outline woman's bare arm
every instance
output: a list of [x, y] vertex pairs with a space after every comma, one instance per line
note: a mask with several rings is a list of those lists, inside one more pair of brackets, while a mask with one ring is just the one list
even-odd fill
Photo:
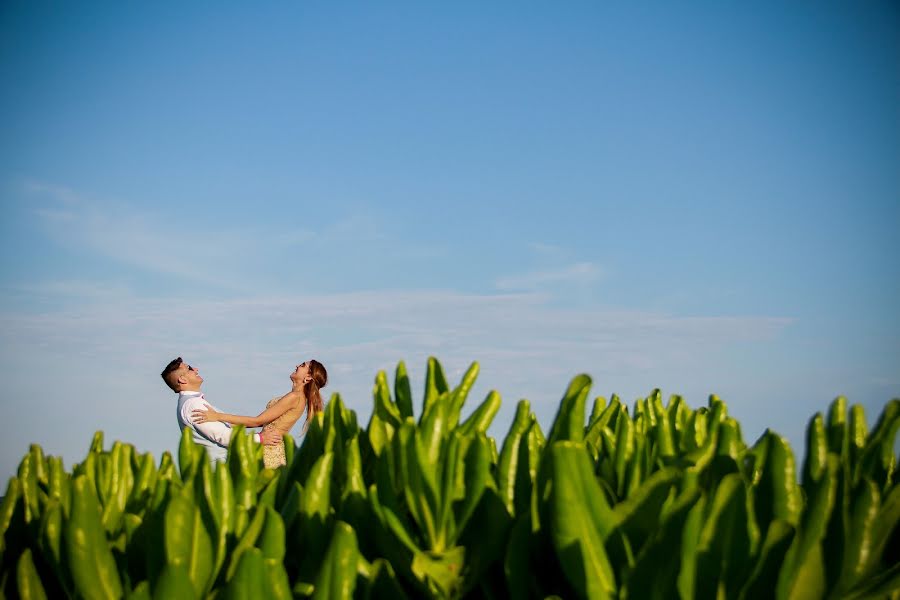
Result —
[[192, 418], [195, 423], [201, 423], [209, 421], [220, 421], [252, 427], [257, 427], [268, 423], [279, 417], [292, 407], [300, 397], [300, 392], [291, 392], [286, 394], [274, 404], [255, 417], [250, 416], [236, 415], [217, 412], [207, 405], [207, 410], [195, 409], [192, 413]]

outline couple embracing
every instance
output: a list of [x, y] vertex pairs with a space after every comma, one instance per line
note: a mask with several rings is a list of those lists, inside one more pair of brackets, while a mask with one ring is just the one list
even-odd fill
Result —
[[323, 410], [323, 402], [319, 390], [327, 385], [327, 373], [323, 365], [315, 360], [306, 361], [296, 366], [290, 377], [292, 386], [289, 392], [268, 402], [265, 410], [255, 417], [223, 413], [214, 408], [200, 391], [203, 380], [198, 370], [178, 357], [170, 362], [161, 373], [163, 380], [177, 395], [177, 421], [180, 429], [190, 428], [194, 442], [204, 447], [213, 461], [225, 461], [232, 431], [231, 426], [239, 424], [249, 428], [262, 426], [260, 433], [253, 434], [253, 440], [264, 445], [264, 464], [266, 468], [276, 469], [286, 463], [283, 435], [288, 434], [305, 410], [304, 432], [308, 426], [310, 419]]

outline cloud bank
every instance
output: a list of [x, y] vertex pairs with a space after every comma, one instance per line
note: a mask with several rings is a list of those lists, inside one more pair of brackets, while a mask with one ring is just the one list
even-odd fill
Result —
[[61, 281], [37, 287], [43, 296], [82, 290], [82, 303], [54, 310], [0, 313], [0, 373], [9, 391], [1, 410], [6, 423], [33, 409], [44, 415], [12, 429], [4, 439], [4, 467], [9, 473], [29, 442], [41, 443], [49, 452], [65, 455], [68, 464], [80, 458], [94, 429], [157, 452], [177, 448], [177, 430], [171, 408], [172, 396], [157, 375], [168, 361], [178, 354], [200, 368], [206, 380], [204, 390], [213, 401], [232, 411], [256, 414], [269, 398], [288, 390], [288, 374], [296, 363], [315, 356], [330, 370], [329, 392], [338, 392], [363, 421], [369, 417], [373, 376], [381, 368], [392, 372], [398, 360], [406, 360], [418, 400], [428, 355], [438, 356], [453, 381], [476, 359], [483, 371], [466, 408], [470, 410], [494, 387], [505, 397], [498, 423], [506, 424], [518, 398], [526, 397], [547, 425], [570, 378], [579, 372], [590, 372], [600, 384], [637, 378], [653, 383], [653, 375], [678, 371], [692, 373], [707, 367], [722, 348], [774, 338], [791, 320], [771, 317], [687, 317], [639, 311], [555, 308], [542, 294], [470, 294], [447, 290], [390, 290], [314, 295], [247, 296], [228, 300], [193, 298], [147, 298], [116, 286], [97, 287], [102, 293], [90, 294], [90, 283]]

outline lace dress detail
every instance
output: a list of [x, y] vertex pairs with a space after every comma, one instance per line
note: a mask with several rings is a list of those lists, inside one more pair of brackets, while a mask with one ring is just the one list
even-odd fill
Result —
[[[282, 434], [288, 433], [299, 418], [306, 403], [302, 403], [297, 406], [290, 409], [269, 423], [263, 426], [263, 430], [275, 429]], [[274, 469], [286, 465], [285, 449], [283, 439], [278, 445], [265, 445], [263, 449], [264, 450], [263, 457], [265, 467]], [[275, 397], [267, 403], [266, 408], [270, 407], [278, 401], [281, 397]]]

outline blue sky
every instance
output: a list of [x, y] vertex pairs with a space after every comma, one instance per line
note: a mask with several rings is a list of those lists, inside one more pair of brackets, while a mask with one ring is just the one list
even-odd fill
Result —
[[752, 442], [768, 425], [801, 449], [806, 420], [840, 394], [865, 406], [871, 424], [887, 400], [900, 396], [900, 267], [895, 246], [900, 217], [900, 13], [892, 2], [799, 5], [528, 3], [269, 3], [265, 6], [5, 3], [0, 8], [0, 222], [1, 418], [5, 425], [0, 476], [9, 476], [32, 441], [71, 464], [82, 458], [95, 429], [157, 453], [178, 448], [173, 398], [157, 374], [177, 354], [201, 368], [207, 396], [223, 409], [254, 414], [288, 386], [293, 365], [314, 356], [329, 368], [331, 390], [368, 420], [374, 374], [406, 360], [419, 399], [426, 358], [436, 355], [454, 380], [476, 359], [482, 371], [467, 410], [496, 388], [505, 401], [491, 433], [502, 439], [519, 398], [528, 398], [547, 428], [570, 377], [585, 371], [594, 379], [593, 395], [617, 393], [629, 403], [657, 387], [698, 407], [714, 392], [724, 399]]

